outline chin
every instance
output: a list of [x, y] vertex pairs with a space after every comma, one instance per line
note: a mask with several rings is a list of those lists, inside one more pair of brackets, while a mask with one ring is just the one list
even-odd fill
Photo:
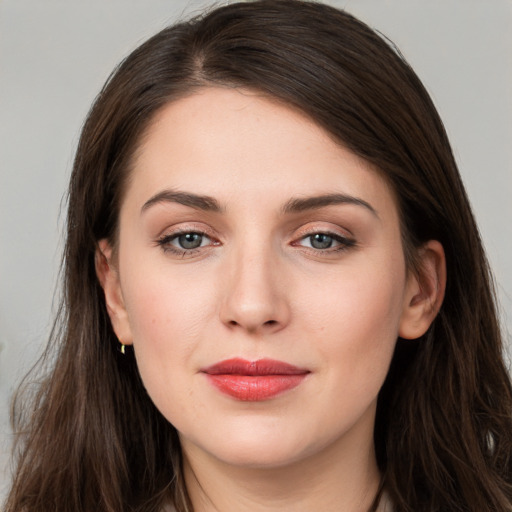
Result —
[[282, 439], [281, 442], [273, 443], [235, 443], [225, 450], [216, 449], [217, 457], [225, 463], [237, 467], [249, 469], [276, 469], [281, 467], [285, 467], [296, 462], [302, 458], [303, 452], [299, 447], [295, 448], [288, 446], [283, 446]]
[[207, 453], [216, 460], [231, 466], [250, 469], [266, 469], [284, 467], [310, 457], [330, 443], [328, 439], [313, 438], [311, 434], [297, 427], [285, 429], [283, 425], [273, 423], [256, 425], [254, 419], [249, 426], [244, 422], [236, 422], [227, 428], [214, 429], [212, 424], [206, 439], [203, 434], [191, 439], [180, 435], [185, 453], [200, 452]]

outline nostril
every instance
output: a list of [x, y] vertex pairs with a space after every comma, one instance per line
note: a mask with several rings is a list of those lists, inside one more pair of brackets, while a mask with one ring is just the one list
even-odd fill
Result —
[[[275, 320], [269, 320], [258, 325], [266, 327], [271, 327], [275, 326], [279, 324], [279, 322]], [[245, 324], [238, 322], [235, 320], [230, 320], [227, 324], [231, 327], [241, 327], [245, 325]], [[246, 325], [246, 328], [252, 331], [258, 329], [257, 325]]]

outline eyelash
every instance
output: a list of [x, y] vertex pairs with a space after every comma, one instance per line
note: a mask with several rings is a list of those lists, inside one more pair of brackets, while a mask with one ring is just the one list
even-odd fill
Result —
[[161, 247], [164, 253], [171, 253], [183, 257], [191, 256], [205, 247], [219, 245], [219, 242], [215, 241], [207, 246], [200, 245], [199, 247], [190, 249], [176, 247], [172, 245], [172, 242], [181, 236], [188, 235], [198, 235], [204, 238], [213, 239], [205, 231], [190, 229], [188, 230], [183, 230], [175, 232], [171, 234], [167, 234], [161, 237], [157, 241], [157, 245]]
[[316, 231], [312, 231], [301, 236], [298, 241], [291, 244], [294, 246], [300, 246], [300, 242], [311, 239], [316, 235], [323, 235], [328, 237], [339, 244], [338, 246], [325, 248], [326, 249], [319, 249], [312, 247], [303, 246], [306, 250], [314, 252], [316, 254], [329, 254], [342, 252], [354, 247], [357, 245], [356, 240], [353, 239], [328, 230], [318, 230]]
[[[218, 246], [220, 243], [214, 240], [212, 236], [201, 230], [188, 229], [190, 230], [183, 230], [162, 236], [155, 243], [161, 247], [164, 253], [171, 253], [178, 256], [185, 257], [194, 255], [202, 249], [206, 247]], [[290, 244], [295, 247], [302, 247], [309, 252], [316, 254], [331, 254], [345, 251], [356, 246], [357, 242], [353, 239], [327, 230], [312, 231], [301, 236], [298, 240]], [[172, 245], [172, 242], [185, 235], [198, 235], [204, 238], [210, 239], [212, 243], [205, 245], [201, 245], [195, 248], [188, 249], [184, 248], [179, 248]], [[325, 235], [340, 245], [333, 247], [329, 247], [322, 249], [304, 246], [299, 243], [311, 238], [317, 235]]]

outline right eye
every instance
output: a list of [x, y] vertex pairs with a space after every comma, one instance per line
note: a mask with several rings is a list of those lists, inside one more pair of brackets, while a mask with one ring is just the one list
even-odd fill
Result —
[[207, 244], [203, 243], [209, 239], [203, 233], [193, 232], [189, 232], [184, 234], [176, 235], [170, 242], [170, 243], [182, 249], [188, 250], [197, 248]]
[[158, 245], [162, 247], [165, 252], [172, 252], [184, 256], [206, 246], [214, 245], [214, 242], [205, 233], [197, 231], [184, 231], [182, 232], [169, 234], [165, 235], [158, 240]]
[[309, 245], [303, 244], [306, 246], [308, 246], [318, 250], [323, 250], [328, 249], [334, 246], [340, 242], [335, 236], [329, 234], [323, 233], [315, 233], [304, 238], [302, 242], [309, 241]]

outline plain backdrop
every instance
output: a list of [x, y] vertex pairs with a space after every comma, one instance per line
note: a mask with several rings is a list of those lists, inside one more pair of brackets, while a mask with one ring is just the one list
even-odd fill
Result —
[[[62, 245], [61, 234], [65, 212], [61, 208], [80, 128], [91, 102], [114, 66], [143, 40], [176, 19], [195, 14], [212, 2], [179, 0], [0, 0], [0, 499], [8, 486], [7, 457], [11, 440], [8, 422], [8, 403], [16, 384], [40, 353], [51, 325], [52, 308]], [[512, 0], [341, 0], [328, 2], [357, 15], [396, 43], [426, 85], [445, 122], [481, 231], [496, 276], [504, 326], [509, 334], [512, 330], [512, 95]]]

